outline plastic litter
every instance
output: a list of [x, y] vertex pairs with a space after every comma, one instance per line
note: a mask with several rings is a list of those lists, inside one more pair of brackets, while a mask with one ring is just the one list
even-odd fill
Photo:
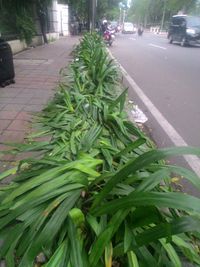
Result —
[[146, 115], [142, 112], [143, 111], [139, 109], [137, 105], [133, 105], [133, 109], [131, 111], [132, 114], [135, 122], [138, 123], [142, 123], [142, 124], [146, 122], [148, 119]]

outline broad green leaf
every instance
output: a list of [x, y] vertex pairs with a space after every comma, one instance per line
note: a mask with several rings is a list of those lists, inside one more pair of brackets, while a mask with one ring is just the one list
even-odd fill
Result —
[[113, 251], [112, 243], [111, 242], [106, 246], [105, 251], [105, 267], [112, 267], [112, 263]]
[[173, 148], [154, 150], [150, 151], [143, 154], [137, 158], [133, 160], [131, 160], [119, 171], [111, 178], [101, 192], [99, 193], [94, 202], [93, 207], [98, 206], [99, 204], [116, 185], [117, 184], [122, 181], [126, 179], [129, 174], [134, 173], [138, 170], [148, 166], [149, 164], [159, 160], [161, 160], [169, 156], [187, 154], [191, 154], [200, 155], [200, 149], [188, 147], [175, 147], [177, 148]]
[[196, 264], [200, 265], [200, 259], [199, 250], [196, 246], [196, 248], [191, 244], [189, 243], [189, 239], [187, 242], [182, 238], [178, 236], [173, 236], [172, 238], [172, 242], [180, 248], [185, 256], [191, 261], [196, 263]]
[[0, 174], [0, 180], [2, 180], [11, 175], [12, 175], [16, 174], [18, 167], [15, 167], [11, 169], [5, 171]]
[[95, 267], [99, 260], [105, 248], [111, 241], [112, 236], [114, 235], [129, 212], [130, 211], [124, 210], [126, 211], [120, 211], [115, 214], [111, 219], [108, 224], [107, 228], [99, 235], [97, 239], [94, 243], [92, 247], [91, 252], [89, 258], [89, 260], [91, 267]]
[[50, 200], [52, 195], [54, 196], [55, 198], [55, 194], [52, 193], [57, 193], [58, 197], [61, 193], [73, 192], [71, 191], [78, 189], [83, 188], [83, 185], [77, 183], [75, 184], [71, 184], [64, 179], [62, 178], [66, 178], [66, 173], [65, 175], [61, 175], [58, 179], [53, 179], [53, 180], [38, 187], [22, 198], [13, 205], [12, 210], [16, 209], [20, 206], [28, 204], [27, 206], [32, 207], [37, 205], [45, 201], [46, 200]]
[[90, 226], [97, 236], [100, 234], [101, 230], [99, 225], [96, 219], [97, 218], [91, 215], [89, 213], [86, 218], [86, 219]]
[[72, 220], [69, 215], [68, 222], [68, 227], [69, 227], [68, 231], [70, 242], [70, 247], [71, 245], [70, 252], [70, 261], [72, 266], [83, 267], [83, 261], [81, 255], [82, 254], [81, 249], [81, 242], [79, 238], [77, 233], [77, 229], [74, 224]]
[[77, 152], [75, 138], [75, 132], [73, 131], [70, 138], [70, 143], [71, 151], [75, 156]]
[[6, 265], [6, 267], [13, 267], [17, 266], [15, 264], [15, 248], [18, 241], [18, 239], [13, 243], [12, 243], [5, 257]]
[[81, 141], [83, 148], [85, 148], [86, 151], [90, 151], [89, 150], [92, 146], [101, 133], [102, 130], [102, 126], [97, 123], [93, 125], [84, 136], [82, 140]]
[[158, 263], [154, 256], [151, 253], [146, 246], [142, 246], [144, 247], [139, 247], [137, 252], [138, 254], [139, 259], [140, 257], [140, 266], [144, 267], [149, 266], [153, 266], [158, 267]]
[[139, 139], [129, 144], [128, 144], [126, 148], [115, 155], [115, 157], [119, 157], [123, 155], [125, 155], [130, 152], [134, 150], [134, 149], [139, 147], [140, 145], [144, 144], [146, 140], [143, 138], [139, 138]]
[[200, 190], [200, 178], [192, 171], [188, 169], [184, 168], [180, 166], [162, 165], [164, 166], [160, 166], [162, 167], [160, 168], [167, 169], [172, 172], [182, 176], [189, 181], [199, 190]]
[[93, 214], [97, 216], [102, 215], [108, 213], [113, 213], [119, 210], [124, 209], [135, 207], [155, 206], [161, 208], [168, 208], [179, 209], [184, 211], [200, 213], [200, 199], [197, 198], [192, 196], [181, 193], [165, 192], [134, 192], [129, 195], [130, 196], [123, 197], [119, 199], [108, 202], [100, 207], [93, 209]]
[[171, 236], [187, 232], [199, 231], [200, 228], [199, 219], [194, 218], [192, 217], [187, 216], [175, 219], [174, 219], [169, 223], [161, 223], [156, 226], [150, 228], [137, 235], [135, 238], [136, 240], [137, 246], [141, 246], [149, 244], [149, 243], [165, 237], [167, 238]]
[[129, 267], [139, 267], [139, 265], [136, 254], [132, 251], [131, 251], [127, 253], [128, 257], [128, 261]]
[[23, 194], [24, 193], [31, 189], [32, 189], [37, 186], [43, 183], [48, 181], [49, 180], [54, 178], [62, 172], [66, 167], [62, 167], [57, 167], [52, 170], [52, 169], [45, 172], [40, 175], [33, 180], [28, 181], [22, 185], [23, 186], [17, 188], [13, 191], [11, 195], [10, 194], [7, 198], [6, 197], [2, 203], [3, 204], [13, 200], [16, 197]]
[[60, 84], [60, 88], [61, 88], [64, 95], [64, 100], [70, 112], [74, 112], [74, 109], [72, 105], [69, 93], [68, 94], [67, 90], [65, 90], [62, 84]]
[[[100, 174], [91, 168], [83, 164], [80, 163], [76, 165], [76, 169], [81, 171], [82, 172], [87, 174], [93, 177], [99, 177], [100, 175]], [[102, 164], [102, 161], [98, 161], [101, 162]]]
[[117, 98], [118, 99], [114, 100], [110, 107], [111, 110], [116, 107], [117, 104], [120, 103], [120, 111], [121, 113], [124, 108], [124, 105], [128, 89], [127, 87]]
[[52, 257], [50, 259], [44, 266], [45, 267], [50, 267], [55, 266], [64, 267], [68, 264], [69, 258], [69, 249], [68, 240], [65, 240], [56, 250]]
[[34, 243], [29, 246], [26, 253], [22, 259], [21, 263], [20, 263], [19, 267], [25, 267], [30, 265], [40, 250], [42, 246], [48, 245], [54, 238], [58, 232], [64, 221], [66, 220], [68, 213], [80, 196], [80, 190], [75, 191], [77, 192], [73, 192], [73, 194], [62, 202], [58, 207], [43, 229], [40, 234], [37, 238]]
[[182, 267], [182, 265], [180, 259], [172, 245], [169, 243], [167, 243], [165, 239], [161, 239], [159, 240], [166, 251], [170, 260], [174, 266], [175, 267]]
[[166, 180], [164, 179], [169, 178], [170, 174], [169, 170], [167, 169], [162, 169], [164, 170], [160, 170], [152, 174], [148, 177], [143, 180], [136, 189], [135, 192], [144, 192], [152, 190], [153, 188], [161, 183], [161, 181]]
[[112, 227], [110, 225], [104, 232], [100, 234], [92, 249], [91, 253], [89, 257], [90, 266], [93, 267], [95, 267], [97, 264], [99, 260], [102, 255], [105, 248], [109, 243], [111, 240], [112, 235], [113, 231]]
[[[3, 235], [3, 240], [1, 236], [0, 234], [0, 238], [2, 242], [3, 241], [3, 245], [1, 245], [1, 247], [0, 254], [1, 258], [5, 257], [8, 252], [9, 254], [9, 250], [14, 250], [15, 247], [22, 234], [23, 229], [24, 231], [24, 226], [21, 222], [21, 224], [16, 225], [7, 229], [9, 230]], [[12, 255], [13, 257], [15, 256], [13, 255]]]
[[133, 234], [126, 221], [125, 225], [125, 229], [124, 240], [124, 252], [126, 253], [129, 249], [131, 245], [133, 238]]

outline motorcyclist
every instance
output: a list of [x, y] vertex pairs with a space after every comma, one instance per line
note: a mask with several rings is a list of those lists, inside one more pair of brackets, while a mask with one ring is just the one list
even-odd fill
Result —
[[114, 32], [116, 31], [114, 30], [112, 30], [110, 26], [110, 25], [107, 20], [103, 20], [101, 27], [101, 32], [104, 40], [106, 44], [109, 44], [107, 45], [111, 46], [115, 38]]
[[104, 19], [102, 22], [101, 27], [101, 31], [103, 35], [104, 33], [108, 28], [108, 21]]
[[143, 31], [143, 26], [141, 24], [138, 28], [138, 36], [142, 36], [144, 29]]

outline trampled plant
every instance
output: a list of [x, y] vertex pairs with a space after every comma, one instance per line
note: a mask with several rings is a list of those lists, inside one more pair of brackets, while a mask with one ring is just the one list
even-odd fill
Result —
[[14, 145], [13, 153], [28, 151], [36, 151], [40, 152], [36, 158], [32, 158], [21, 161], [18, 166], [1, 174], [0, 180], [15, 173], [13, 183], [0, 187], [0, 238], [2, 242], [0, 253], [0, 258], [5, 259], [8, 267], [18, 266], [23, 267], [34, 266], [37, 261], [37, 256], [42, 253], [43, 261], [40, 265], [46, 267], [146, 267], [182, 267], [182, 261], [186, 260], [200, 267], [199, 245], [200, 229], [200, 199], [183, 193], [174, 191], [171, 182], [174, 175], [185, 177], [200, 191], [200, 180], [193, 172], [182, 167], [166, 165], [163, 160], [169, 156], [187, 154], [200, 155], [200, 149], [194, 148], [181, 148], [155, 149], [149, 139], [133, 124], [128, 119], [124, 109], [126, 90], [117, 97], [115, 87], [119, 85], [119, 76], [117, 68], [109, 58], [100, 37], [94, 33], [85, 36], [74, 52], [74, 60], [67, 72], [63, 70], [63, 81], [60, 85], [60, 89], [53, 100], [45, 109], [39, 119], [41, 130], [32, 137], [50, 135], [50, 141], [32, 142], [21, 145]]

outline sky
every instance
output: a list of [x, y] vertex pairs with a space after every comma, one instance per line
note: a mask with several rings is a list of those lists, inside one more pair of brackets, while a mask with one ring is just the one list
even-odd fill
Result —
[[132, 0], [127, 0], [127, 6], [130, 7], [131, 3]]

